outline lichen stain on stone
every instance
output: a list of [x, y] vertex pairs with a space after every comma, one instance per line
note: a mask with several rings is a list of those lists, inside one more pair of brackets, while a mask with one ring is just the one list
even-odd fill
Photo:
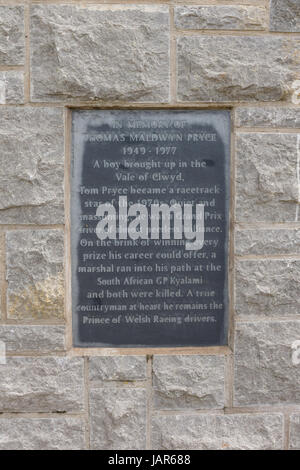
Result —
[[60, 319], [64, 317], [64, 276], [63, 272], [59, 272], [57, 275], [49, 277], [42, 281], [37, 282], [35, 285], [31, 285], [24, 289], [8, 294], [8, 314], [9, 318], [22, 319]]

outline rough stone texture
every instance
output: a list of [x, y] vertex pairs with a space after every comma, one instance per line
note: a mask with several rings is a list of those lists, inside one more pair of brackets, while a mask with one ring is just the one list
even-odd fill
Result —
[[300, 450], [300, 414], [292, 414], [290, 421], [290, 449], [293, 450]]
[[237, 127], [243, 127], [284, 128], [300, 128], [300, 109], [289, 107], [249, 107], [236, 108], [235, 115], [235, 123]]
[[0, 107], [0, 144], [1, 148], [0, 159], [0, 222], [9, 224], [18, 223], [56, 224], [64, 222], [63, 190], [64, 172], [64, 131], [63, 110], [54, 108]]
[[145, 356], [128, 356], [106, 357], [91, 357], [89, 361], [89, 378], [91, 386], [95, 386], [99, 385], [102, 386], [106, 383], [111, 384], [111, 382], [129, 382], [145, 380], [147, 379], [146, 370], [146, 360]]
[[0, 325], [0, 340], [5, 342], [7, 352], [31, 352], [35, 351], [40, 352], [46, 352], [61, 351], [65, 350], [65, 327], [58, 325], [38, 325], [34, 326], [28, 325]]
[[20, 104], [24, 102], [24, 73], [20, 71], [9, 70], [11, 71], [0, 71], [0, 105], [7, 104]]
[[244, 230], [236, 230], [235, 235], [235, 255], [267, 255], [290, 254], [300, 254], [300, 229], [259, 229]]
[[84, 449], [84, 421], [79, 418], [59, 417], [53, 418], [45, 418], [35, 419], [25, 418], [10, 419], [0, 418], [0, 450], [79, 450]]
[[132, 6], [108, 5], [87, 6], [50, 5], [46, 6], [33, 6], [31, 19], [32, 75], [32, 100], [37, 101], [57, 101], [73, 99], [81, 100], [162, 101], [167, 101], [169, 96], [169, 66], [168, 62], [169, 41], [168, 8], [159, 6]]
[[241, 260], [236, 263], [236, 283], [235, 287], [236, 295], [236, 314], [247, 318], [250, 315], [257, 315], [261, 317], [299, 315], [300, 311], [299, 283], [300, 281], [300, 260], [270, 260]]
[[5, 266], [6, 255], [5, 248], [5, 236], [2, 232], [2, 234], [0, 234], [0, 266], [2, 266], [2, 269], [0, 269], [0, 319], [2, 319], [5, 312], [6, 306], [4, 305], [3, 298], [5, 297], [5, 293], [3, 289], [1, 287], [5, 282], [5, 273], [3, 269], [3, 266]]
[[125, 388], [102, 388], [98, 389], [93, 389], [90, 393], [91, 444], [91, 449], [95, 449], [141, 450], [145, 449], [146, 431], [146, 391], [141, 389]]
[[299, 386], [300, 376], [300, 367], [294, 364], [292, 360], [293, 351], [293, 342], [300, 339], [300, 321], [286, 321], [282, 322], [273, 322], [245, 323], [237, 324], [236, 331], [235, 358], [234, 406], [285, 404], [300, 404], [300, 390]]
[[300, 63], [300, 56], [296, 56], [295, 51], [299, 49], [300, 43], [299, 39], [278, 37], [216, 36], [208, 36], [196, 37], [191, 36], [178, 38], [178, 99], [183, 101], [220, 102], [253, 101], [276, 101], [288, 99], [290, 95], [294, 93], [293, 84], [298, 78]]
[[299, 194], [297, 167], [297, 134], [255, 133], [240, 133], [237, 138], [237, 168], [236, 185], [237, 189], [236, 216], [238, 222], [268, 221], [273, 223], [280, 222], [295, 221], [298, 213], [297, 209]]
[[0, 65], [23, 65], [25, 57], [24, 34], [24, 6], [0, 6]]
[[158, 416], [153, 418], [153, 443], [154, 449], [167, 450], [266, 450], [281, 449], [283, 444], [283, 417], [279, 414], [263, 414], [251, 415], [247, 414], [235, 415], [205, 415], [201, 414], [197, 416]]
[[7, 292], [8, 317], [22, 319], [51, 319], [64, 318], [64, 278], [63, 265], [64, 235], [62, 230], [23, 230], [19, 231], [11, 231], [7, 233], [7, 279], [8, 283]]
[[271, 16], [270, 31], [294, 32], [300, 32], [300, 4], [299, 0], [271, 0], [270, 14]]
[[257, 6], [225, 5], [213, 5], [209, 6], [183, 6], [175, 7], [175, 24], [177, 28], [184, 29], [205, 29], [238, 30], [264, 30], [267, 26], [267, 15], [266, 8]]
[[0, 412], [79, 412], [83, 410], [84, 393], [83, 374], [83, 358], [50, 357], [7, 357], [7, 365], [1, 365], [0, 370]]
[[224, 408], [224, 357], [212, 356], [154, 356], [153, 369], [154, 406], [159, 409], [179, 409], [184, 408], [193, 409]]

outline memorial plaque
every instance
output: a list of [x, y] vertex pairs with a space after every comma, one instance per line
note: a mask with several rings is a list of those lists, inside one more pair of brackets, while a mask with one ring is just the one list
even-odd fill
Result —
[[159, 347], [210, 346], [227, 344], [228, 301], [228, 243], [229, 223], [230, 111], [130, 110], [90, 110], [73, 112], [72, 127], [71, 202], [72, 307], [74, 347]]

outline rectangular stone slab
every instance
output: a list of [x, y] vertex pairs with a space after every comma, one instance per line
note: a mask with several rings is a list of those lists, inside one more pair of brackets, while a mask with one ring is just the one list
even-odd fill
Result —
[[153, 425], [152, 430], [152, 443], [153, 449], [170, 450], [180, 450], [184, 449], [200, 451], [201, 450], [272, 450], [281, 449], [283, 444], [283, 415], [276, 413], [270, 414], [266, 413], [221, 415], [208, 415], [203, 413], [196, 415], [154, 416], [152, 421]]
[[[73, 332], [75, 347], [124, 347], [213, 346], [226, 344], [228, 300], [227, 277], [229, 192], [230, 111], [95, 111], [77, 111], [73, 113], [72, 148], [71, 215]], [[157, 223], [151, 212], [162, 205], [177, 212], [174, 219], [165, 213], [162, 222], [168, 224], [169, 236]], [[198, 211], [200, 205], [204, 205], [204, 243], [201, 248], [201, 226]], [[192, 220], [192, 230], [198, 229], [197, 236], [187, 234], [188, 220]], [[132, 204], [139, 204], [139, 212], [133, 214]], [[145, 217], [138, 222], [135, 215], [139, 213]], [[107, 219], [108, 210], [112, 223]], [[175, 231], [174, 220], [179, 232]], [[112, 228], [110, 234], [105, 233]]]
[[32, 101], [39, 102], [64, 101], [81, 101], [168, 102], [169, 98], [169, 18], [167, 6], [151, 5], [83, 5], [33, 5], [31, 9], [31, 27], [30, 31], [31, 49], [31, 59]]
[[20, 5], [0, 5], [0, 66], [10, 66], [23, 65], [25, 60], [24, 24], [24, 7]]
[[294, 52], [299, 49], [299, 40], [291, 37], [235, 36], [184, 36], [177, 39], [178, 100], [185, 102], [198, 101], [211, 103], [226, 102], [237, 102], [290, 101], [294, 91], [294, 87], [299, 75], [299, 58]]
[[271, 0], [270, 9], [270, 31], [289, 32], [300, 32], [300, 4], [299, 0]]

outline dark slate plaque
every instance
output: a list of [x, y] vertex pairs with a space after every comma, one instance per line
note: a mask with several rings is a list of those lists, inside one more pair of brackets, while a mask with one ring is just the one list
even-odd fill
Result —
[[91, 110], [73, 112], [72, 135], [71, 226], [73, 335], [75, 347], [160, 347], [207, 346], [227, 344], [228, 294], [229, 171], [230, 165], [230, 111], [181, 111], [177, 110], [107, 111]]

